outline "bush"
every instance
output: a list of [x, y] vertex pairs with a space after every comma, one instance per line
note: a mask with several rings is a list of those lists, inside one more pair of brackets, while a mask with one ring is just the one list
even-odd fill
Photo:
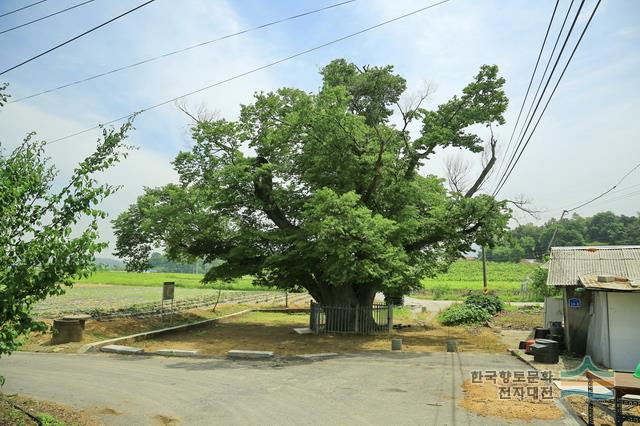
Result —
[[438, 319], [443, 325], [450, 326], [466, 324], [475, 324], [488, 321], [493, 315], [485, 308], [474, 305], [466, 304], [454, 304], [439, 314]]
[[554, 297], [560, 295], [560, 288], [555, 286], [547, 286], [548, 269], [537, 267], [531, 275], [531, 287], [533, 292], [536, 296], [538, 300], [544, 300], [544, 297]]
[[486, 309], [492, 316], [499, 312], [503, 311], [503, 303], [496, 295], [473, 294], [466, 297], [464, 303], [467, 305], [474, 306]]

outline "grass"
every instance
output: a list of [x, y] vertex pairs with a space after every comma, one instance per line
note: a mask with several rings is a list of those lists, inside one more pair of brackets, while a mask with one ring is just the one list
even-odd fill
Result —
[[248, 291], [252, 290], [263, 291], [268, 288], [253, 286], [251, 277], [244, 277], [229, 283], [223, 282], [218, 282], [206, 284], [202, 283], [204, 275], [200, 274], [176, 273], [163, 273], [155, 272], [143, 273], [119, 271], [102, 271], [97, 271], [88, 278], [84, 278], [78, 281], [80, 283], [101, 284], [143, 287], [161, 287], [164, 282], [171, 281], [176, 283], [176, 287], [183, 288], [217, 289], [221, 287], [224, 290], [239, 290]]
[[[22, 411], [25, 410], [37, 417], [43, 426], [64, 426], [68, 425], [81, 426], [92, 426], [100, 424], [97, 419], [86, 413], [67, 406], [47, 401], [43, 401], [17, 395], [8, 395], [0, 393], [0, 425], [7, 426], [25, 426], [38, 425], [35, 421]], [[20, 406], [22, 410], [15, 408], [15, 405]]]
[[[470, 292], [483, 290], [482, 269], [482, 262], [475, 260], [458, 260], [452, 264], [448, 271], [433, 278], [427, 278], [422, 281], [423, 290], [412, 295], [418, 298], [441, 300], [461, 300]], [[522, 284], [538, 265], [523, 263], [487, 262], [487, 276], [489, 290], [505, 301], [532, 301], [535, 297], [529, 292], [521, 292]]]

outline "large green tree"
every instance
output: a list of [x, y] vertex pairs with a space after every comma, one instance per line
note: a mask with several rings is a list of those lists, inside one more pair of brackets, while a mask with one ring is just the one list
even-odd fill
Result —
[[[286, 87], [272, 93], [256, 93], [254, 102], [243, 106], [238, 120], [197, 120], [193, 128], [194, 147], [178, 155], [173, 164], [179, 175], [179, 183], [146, 190], [136, 203], [114, 221], [117, 238], [117, 254], [125, 259], [130, 269], [146, 269], [149, 254], [160, 245], [171, 259], [198, 258], [225, 261], [207, 272], [204, 280], [231, 279], [245, 275], [253, 275], [255, 283], [289, 289], [304, 288], [321, 304], [371, 304], [377, 291], [398, 295], [419, 287], [421, 278], [436, 273], [476, 243], [487, 244], [504, 229], [511, 213], [504, 203], [478, 192], [495, 162], [495, 139], [485, 142], [469, 128], [503, 124], [507, 100], [497, 66], [483, 66], [461, 94], [432, 110], [421, 107], [422, 97], [406, 108], [399, 101], [406, 88], [405, 79], [394, 73], [392, 66], [360, 68], [343, 60], [335, 60], [322, 69], [323, 85], [316, 94]], [[463, 192], [446, 190], [442, 180], [423, 167], [436, 151], [449, 147], [480, 153], [486, 148], [491, 156], [475, 183]], [[408, 129], [415, 123], [420, 130], [415, 138]]]
[[[31, 309], [33, 305], [49, 296], [64, 293], [65, 286], [71, 285], [74, 280], [89, 273], [94, 265], [94, 255], [106, 246], [98, 240], [97, 221], [106, 214], [97, 208], [99, 203], [118, 188], [97, 182], [94, 176], [112, 166], [126, 155], [128, 147], [122, 143], [131, 124], [127, 123], [117, 131], [105, 130], [95, 152], [79, 163], [66, 182], [54, 182], [58, 173], [45, 153], [46, 142], [35, 140], [35, 136], [32, 132], [13, 150], [5, 152], [0, 142], [0, 355], [12, 352], [17, 347], [20, 337], [34, 330], [45, 331], [46, 325], [31, 318]], [[0, 106], [7, 100], [2, 91], [7, 85], [0, 87]]]

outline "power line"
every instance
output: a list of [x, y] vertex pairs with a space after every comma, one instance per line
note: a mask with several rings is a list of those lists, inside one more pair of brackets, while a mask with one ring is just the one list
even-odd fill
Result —
[[44, 2], [48, 0], [40, 0], [22, 7], [10, 11], [2, 14], [0, 14], [0, 17], [3, 17], [17, 12], [31, 7]]
[[[525, 95], [517, 117], [517, 119], [512, 131], [507, 147], [505, 151], [505, 159], [509, 151], [513, 138], [515, 134], [515, 131], [518, 126], [521, 116], [523, 110], [535, 75], [550, 31], [560, 0], [556, 0], [556, 3], [554, 8], [539, 52], [537, 58]], [[500, 164], [497, 175], [499, 175], [503, 165], [504, 165], [504, 158]]]
[[129, 10], [82, 33], [45, 51], [38, 54], [22, 62], [0, 72], [0, 76], [6, 73], [30, 62], [55, 50], [80, 38], [100, 28], [145, 6], [155, 1], [156, 0], [149, 0]]
[[76, 8], [86, 4], [95, 1], [93, 0], [88, 0], [83, 2], [69, 7], [50, 14], [24, 23], [5, 30], [0, 31], [0, 35], [29, 25], [46, 19], [62, 13]]
[[[518, 142], [511, 157], [507, 166], [507, 170], [510, 167], [523, 141], [523, 132], [525, 128], [525, 124], [534, 118], [532, 118], [532, 111], [539, 93], [546, 76], [555, 53], [557, 47], [574, 4], [574, 0], [571, 0], [568, 8], [553, 46], [541, 78], [538, 84], [532, 101], [529, 107], [521, 128], [516, 139]], [[504, 179], [504, 174], [500, 177]], [[544, 96], [544, 90], [541, 96]], [[552, 78], [549, 75], [549, 80]], [[499, 187], [496, 184], [496, 189]], [[581, 7], [578, 11], [579, 14]], [[581, 5], [584, 4], [584, 0]], [[507, 173], [505, 169], [504, 173]]]
[[[615, 189], [619, 185], [630, 175], [636, 170], [640, 167], [640, 162], [630, 170], [619, 180], [611, 187], [602, 193], [591, 199], [575, 207], [568, 209], [563, 210], [561, 214], [560, 218], [557, 223], [551, 238], [548, 244], [547, 251], [549, 251], [557, 234], [559, 227], [560, 223], [566, 214], [575, 211], [592, 203], [598, 200], [608, 194]], [[640, 193], [640, 191], [636, 191], [635, 193], [627, 194], [612, 200], [608, 200], [609, 202], [618, 200], [628, 198], [636, 193]]]
[[295, 19], [313, 14], [333, 8], [357, 1], [355, 0], [347, 0], [324, 7], [283, 18], [267, 23], [214, 39], [199, 43], [180, 49], [168, 52], [164, 54], [152, 57], [127, 65], [88, 77], [58, 86], [20, 98], [13, 100], [7, 103], [14, 103], [19, 102], [45, 94], [49, 93], [86, 82], [121, 71], [132, 68], [180, 53], [233, 37]]
[[47, 144], [55, 143], [78, 135], [83, 134], [132, 117], [136, 115], [174, 102], [192, 95], [257, 72], [306, 54], [340, 42], [372, 30], [419, 13], [448, 2], [452, 0], [443, 0], [385, 21], [339, 38], [291, 55], [267, 64], [233, 76], [209, 85], [158, 103], [135, 112], [98, 125], [48, 142]]
[[599, 195], [590, 200], [583, 203], [571, 209], [565, 210], [566, 212], [570, 212], [574, 211], [594, 202], [595, 201], [603, 197], [615, 189], [631, 174], [640, 167], [640, 163], [635, 166], [628, 172], [615, 184], [607, 190]]
[[616, 197], [611, 199], [607, 199], [603, 200], [598, 203], [595, 205], [607, 203], [612, 203], [618, 201], [624, 200], [630, 198], [640, 195], [640, 190], [639, 190], [628, 193], [622, 196]]
[[[624, 193], [635, 188], [640, 187], [640, 183], [639, 183], [631, 185], [620, 188], [616, 188], [616, 190], [612, 191], [608, 194], [606, 195], [612, 196], [618, 194], [623, 194], [620, 196], [624, 196], [623, 192]], [[580, 201], [576, 201], [574, 204], [572, 201], [572, 205], [576, 204]], [[610, 199], [606, 199], [602, 202], [609, 200]], [[567, 209], [569, 208], [571, 207], [567, 207]]]
[[[529, 143], [539, 124], [548, 106], [556, 91], [558, 86], [564, 75], [592, 20], [602, 0], [598, 0], [583, 30], [556, 83], [551, 93], [548, 98], [546, 103], [525, 143], [508, 173], [500, 185], [495, 191], [494, 196], [500, 191], [512, 173]], [[562, 48], [551, 72], [549, 78], [535, 109], [530, 121], [527, 125], [528, 128], [542, 99], [553, 74], [568, 40], [580, 12], [580, 8], [573, 22]]]
[[[573, 5], [573, 0], [572, 0], [557, 36], [543, 73], [528, 111], [517, 138], [517, 143], [505, 169], [499, 179], [494, 189], [493, 196], [497, 195], [505, 178], [517, 155], [523, 142], [526, 132], [534, 117], [538, 107], [545, 94], [547, 88], [552, 79], [556, 67], [562, 55], [564, 49], [570, 37], [572, 31], [577, 20], [585, 0], [582, 0], [580, 6], [577, 11], [572, 24], [566, 36], [562, 47], [558, 55], [555, 59], [555, 62], [551, 72], [549, 75], [543, 90], [538, 98], [538, 94], [547, 74], [548, 69], [554, 58], [554, 54], [560, 39], [563, 33], [564, 27], [569, 16]], [[532, 110], [535, 104], [535, 110]]]
[[612, 195], [615, 194], [625, 191], [632, 188], [636, 188], [636, 187], [640, 186], [640, 183], [632, 185], [625, 187], [617, 189], [619, 190], [614, 191], [611, 193]]

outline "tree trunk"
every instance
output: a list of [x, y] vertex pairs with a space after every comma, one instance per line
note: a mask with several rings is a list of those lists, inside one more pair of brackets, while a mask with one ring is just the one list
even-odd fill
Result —
[[371, 310], [377, 290], [376, 285], [366, 284], [333, 286], [319, 283], [319, 286], [307, 289], [320, 305], [328, 307], [325, 310], [326, 331], [333, 332], [359, 332], [366, 329], [374, 329], [376, 325]]

